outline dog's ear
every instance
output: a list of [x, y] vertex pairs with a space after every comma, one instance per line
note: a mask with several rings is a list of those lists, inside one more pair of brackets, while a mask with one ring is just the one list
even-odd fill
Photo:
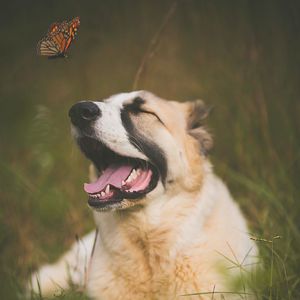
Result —
[[206, 155], [213, 146], [213, 140], [211, 134], [207, 130], [204, 125], [204, 121], [212, 110], [212, 106], [206, 106], [202, 100], [196, 100], [192, 102], [188, 102], [189, 110], [188, 108], [187, 123], [187, 129], [189, 134], [198, 140], [200, 146], [200, 150], [202, 154]]

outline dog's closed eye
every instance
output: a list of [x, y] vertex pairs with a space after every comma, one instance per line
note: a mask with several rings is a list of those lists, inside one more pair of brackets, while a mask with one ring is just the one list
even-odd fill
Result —
[[144, 109], [140, 109], [139, 112], [139, 113], [143, 113], [152, 115], [152, 116], [156, 117], [156, 118], [160, 123], [164, 125], [164, 124], [157, 114], [154, 112]]
[[133, 99], [132, 103], [125, 105], [124, 108], [126, 111], [136, 115], [143, 113], [153, 115], [158, 121], [164, 125], [164, 124], [157, 114], [153, 111], [145, 108], [142, 106], [144, 105], [146, 101], [140, 97], [137, 97]]

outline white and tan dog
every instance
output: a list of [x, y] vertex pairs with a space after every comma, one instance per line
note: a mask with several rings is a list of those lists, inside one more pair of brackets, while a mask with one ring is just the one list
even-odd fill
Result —
[[31, 279], [33, 290], [37, 291], [39, 285], [43, 295], [53, 294], [56, 290], [68, 288], [70, 283], [85, 287], [88, 295], [95, 299], [113, 300], [118, 299], [178, 299], [187, 294], [198, 293], [203, 295], [183, 297], [193, 299], [220, 299], [234, 299], [237, 295], [226, 285], [228, 278], [241, 270], [236, 265], [252, 265], [257, 248], [249, 238], [245, 220], [224, 184], [214, 173], [206, 155], [213, 141], [201, 122], [209, 114], [202, 101], [188, 102], [182, 103], [164, 100], [146, 91], [139, 91], [129, 93], [118, 94], [100, 102], [83, 101], [76, 104], [71, 108], [69, 113], [72, 123], [72, 132], [81, 150], [92, 162], [97, 174], [93, 179], [93, 183], [85, 184], [84, 188], [89, 196], [88, 200], [89, 206], [93, 209], [98, 232], [96, 242], [94, 243], [95, 232], [90, 233], [77, 243], [55, 264], [42, 267]]

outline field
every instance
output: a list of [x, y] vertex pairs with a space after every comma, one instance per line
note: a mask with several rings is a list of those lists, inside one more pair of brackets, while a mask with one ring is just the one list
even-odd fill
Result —
[[[30, 271], [42, 263], [53, 261], [79, 237], [93, 228], [92, 214], [88, 208], [82, 186], [87, 179], [88, 163], [79, 152], [71, 138], [67, 113], [71, 105], [79, 100], [104, 98], [114, 93], [132, 90], [134, 78], [144, 55], [171, 5], [172, 1], [67, 1], [9, 1], [2, 5], [1, 13], [0, 84], [0, 286], [0, 299], [23, 299], [23, 285]], [[176, 9], [159, 34], [153, 53], [147, 60], [138, 82], [138, 89], [147, 89], [167, 99], [190, 100], [201, 98], [215, 107], [207, 123], [214, 137], [215, 146], [210, 156], [216, 171], [225, 181], [247, 217], [252, 232], [260, 248], [264, 270], [252, 284], [257, 299], [300, 300], [300, 198], [300, 8], [299, 1], [245, 1], [230, 1], [186, 0], [178, 2]], [[36, 44], [52, 22], [71, 18], [80, 15], [81, 25], [78, 36], [71, 47], [68, 57], [50, 60], [36, 55]], [[74, 291], [69, 294], [58, 295], [56, 299], [87, 299], [81, 293]]]

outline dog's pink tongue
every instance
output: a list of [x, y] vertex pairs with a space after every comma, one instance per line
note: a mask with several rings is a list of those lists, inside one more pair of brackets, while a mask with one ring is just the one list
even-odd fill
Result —
[[84, 188], [85, 192], [90, 193], [90, 194], [97, 193], [104, 189], [108, 183], [109, 184], [115, 186], [115, 187], [120, 189], [122, 185], [122, 181], [124, 180], [125, 181], [130, 174], [133, 168], [132, 166], [128, 165], [111, 165], [111, 166], [104, 170], [102, 174], [97, 180], [96, 182], [90, 183], [86, 183], [84, 184]]

